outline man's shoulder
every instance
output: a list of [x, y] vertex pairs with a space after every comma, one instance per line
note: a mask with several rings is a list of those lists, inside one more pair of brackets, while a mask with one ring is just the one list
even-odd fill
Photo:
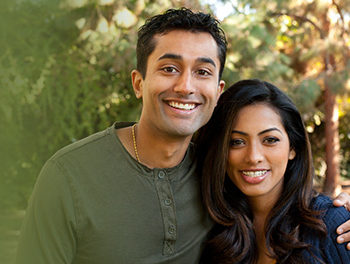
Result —
[[100, 152], [107, 149], [106, 148], [110, 147], [110, 142], [117, 139], [115, 134], [114, 136], [114, 125], [104, 130], [97, 132], [86, 137], [76, 141], [58, 150], [51, 158], [51, 160], [60, 160], [68, 156], [79, 156], [84, 155], [84, 153]]

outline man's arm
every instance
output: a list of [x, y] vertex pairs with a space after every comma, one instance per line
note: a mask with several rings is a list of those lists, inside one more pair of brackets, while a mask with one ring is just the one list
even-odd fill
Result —
[[337, 239], [336, 228], [342, 223], [346, 221], [350, 218], [350, 213], [345, 208], [341, 207], [334, 207], [328, 204], [328, 209], [323, 217], [323, 220], [327, 227], [327, 235], [326, 239], [322, 240], [321, 244], [323, 244], [320, 248], [323, 254], [325, 263], [350, 263], [350, 251], [346, 247], [345, 243], [336, 243]]
[[39, 176], [29, 203], [24, 221], [23, 221], [16, 261], [17, 264], [68, 264], [72, 263], [76, 246], [76, 220], [74, 207], [70, 184], [62, 168], [53, 161], [48, 161]]
[[[350, 242], [350, 220], [349, 220], [337, 227], [337, 232], [339, 235], [337, 238], [337, 242], [340, 244], [346, 242]], [[338, 207], [343, 206], [349, 211], [350, 211], [350, 196], [348, 193], [342, 192], [334, 199], [333, 204], [333, 205]], [[350, 243], [347, 243], [347, 249], [350, 250]]]

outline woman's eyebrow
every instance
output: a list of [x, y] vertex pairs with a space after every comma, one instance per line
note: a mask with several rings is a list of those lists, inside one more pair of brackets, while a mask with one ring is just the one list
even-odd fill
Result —
[[[259, 135], [269, 132], [273, 131], [277, 131], [281, 134], [283, 134], [281, 130], [275, 127], [271, 127], [273, 128], [266, 129], [258, 133], [258, 135]], [[248, 134], [244, 132], [237, 130], [232, 130], [231, 133], [236, 133], [247, 136]]]

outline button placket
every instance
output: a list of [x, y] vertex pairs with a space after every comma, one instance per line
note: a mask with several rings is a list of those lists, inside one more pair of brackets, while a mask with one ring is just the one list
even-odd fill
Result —
[[162, 216], [164, 232], [163, 255], [171, 255], [175, 253], [175, 243], [177, 238], [176, 229], [176, 215], [174, 199], [172, 192], [171, 186], [166, 174], [163, 170], [159, 170], [161, 171], [156, 172], [155, 179], [155, 183], [158, 195]]
[[176, 227], [174, 225], [170, 225], [168, 229], [168, 233], [172, 235], [176, 232]]

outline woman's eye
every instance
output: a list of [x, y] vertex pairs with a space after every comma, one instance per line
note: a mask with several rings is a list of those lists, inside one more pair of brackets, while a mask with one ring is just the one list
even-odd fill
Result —
[[244, 145], [244, 140], [240, 139], [233, 139], [230, 141], [230, 145], [233, 147], [240, 146]]
[[267, 137], [269, 138], [265, 138], [264, 141], [265, 143], [270, 144], [274, 144], [280, 141], [278, 138], [274, 137]]

